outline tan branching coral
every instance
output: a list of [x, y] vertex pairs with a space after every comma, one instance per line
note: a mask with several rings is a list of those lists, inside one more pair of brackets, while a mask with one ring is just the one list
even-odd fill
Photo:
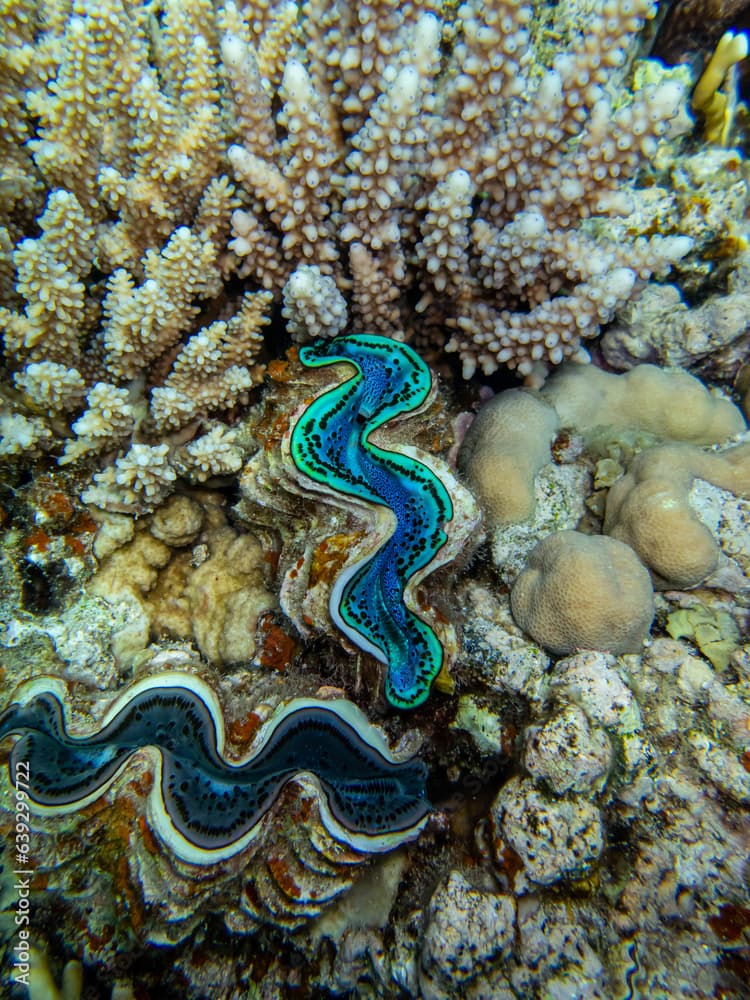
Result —
[[243, 362], [254, 357], [262, 342], [261, 328], [269, 322], [267, 314], [272, 295], [267, 292], [245, 294], [238, 312], [227, 321], [216, 321], [193, 335], [179, 353], [163, 386], [155, 388], [152, 395], [152, 413], [160, 427], [179, 428], [198, 415], [202, 416], [211, 411], [229, 407], [258, 381], [260, 371], [247, 367]]
[[308, 265], [300, 265], [293, 273], [283, 289], [283, 314], [287, 322], [287, 328], [293, 339], [307, 340], [311, 337], [324, 336], [333, 337], [342, 332], [347, 325], [347, 312], [346, 301], [338, 290], [334, 281], [330, 276], [322, 273], [320, 267]]
[[[212, 4], [168, 2], [160, 6], [158, 21], [148, 6], [127, 6], [116, 0], [94, 5], [79, 2], [40, 5], [11, 4], [13, 15], [3, 20], [0, 56], [8, 69], [2, 100], [9, 135], [4, 134], [3, 189], [9, 196], [0, 213], [0, 245], [4, 249], [3, 272], [13, 287], [4, 298], [0, 318], [6, 356], [13, 369], [45, 362], [66, 366], [72, 384], [82, 380], [84, 391], [101, 381], [121, 388], [136, 378], [163, 382], [180, 343], [199, 327], [198, 316], [209, 301], [223, 295], [232, 213], [243, 204], [228, 174], [227, 146], [246, 121], [231, 113], [222, 93], [219, 46], [223, 25], [232, 20], [229, 9], [218, 15]], [[244, 338], [233, 350], [243, 354], [243, 377], [205, 386], [194, 412], [230, 406], [260, 375], [252, 359], [262, 341]], [[71, 428], [78, 437], [65, 451], [66, 461], [113, 444], [112, 435], [87, 433], [88, 417]], [[50, 397], [49, 415], [81, 405], [81, 386], [62, 408]], [[158, 415], [170, 425], [182, 424], [182, 410], [164, 416], [164, 398]], [[29, 375], [20, 370], [15, 383], [28, 396]], [[244, 311], [240, 301], [224, 309], [225, 315]], [[37, 400], [34, 421], [45, 415], [42, 400]], [[26, 239], [18, 221], [27, 217]], [[53, 445], [60, 427], [46, 442]]]
[[110, 448], [116, 448], [125, 442], [130, 435], [135, 425], [135, 411], [129, 400], [128, 391], [104, 382], [97, 382], [86, 397], [87, 408], [81, 417], [73, 423], [72, 428], [76, 435], [75, 440], [69, 440], [60, 459], [61, 464], [73, 461], [85, 454], [92, 452], [98, 453]]
[[85, 318], [85, 288], [82, 280], [89, 268], [85, 264], [92, 252], [94, 229], [74, 192], [54, 189], [49, 196], [45, 210], [37, 222], [43, 234], [35, 239], [21, 240], [11, 254], [16, 274], [16, 291], [27, 303], [22, 313], [0, 308], [0, 322], [3, 326], [6, 351], [25, 361], [77, 362], [80, 354], [77, 333]]
[[[147, 5], [69, 0], [35, 6], [16, 0], [3, 24], [0, 57], [6, 72], [0, 91], [4, 120], [2, 181], [8, 197], [0, 212], [0, 280], [9, 291], [0, 318], [10, 372], [44, 361], [67, 366], [91, 389], [98, 381], [140, 392], [152, 411], [142, 433], [177, 429], [239, 403], [263, 373], [262, 323], [231, 319], [244, 311], [242, 294], [266, 290], [278, 304], [289, 276], [308, 265], [334, 280], [354, 326], [459, 354], [465, 376], [505, 365], [528, 375], [538, 367], [586, 357], [583, 345], [652, 275], [664, 273], [692, 244], [672, 228], [652, 224], [633, 178], [662, 142], [689, 125], [679, 73], [652, 66], [648, 83], [637, 82], [629, 65], [639, 31], [654, 12], [652, 0], [596, 0], [587, 17], [565, 13], [564, 43], [549, 51], [550, 24], [522, 0], [460, 4], [368, 2], [251, 3], [163, 0]], [[293, 332], [296, 340], [321, 332], [320, 319]], [[90, 440], [65, 456], [91, 452]], [[21, 409], [26, 421], [46, 416]], [[186, 386], [201, 388], [190, 403]]]
[[207, 433], [193, 440], [175, 453], [174, 464], [178, 472], [192, 482], [202, 483], [214, 476], [228, 475], [238, 472], [242, 465], [242, 453], [236, 444], [236, 432], [218, 423]]
[[15, 386], [24, 393], [27, 404], [31, 407], [37, 407], [51, 414], [57, 414], [78, 408], [83, 400], [85, 389], [85, 382], [76, 370], [51, 361], [27, 364], [26, 368], [16, 373], [14, 380]]
[[168, 496], [177, 475], [169, 459], [169, 446], [165, 443], [154, 446], [135, 443], [127, 453], [94, 477], [94, 483], [81, 495], [85, 501], [103, 509], [139, 512], [147, 511], [156, 506]]

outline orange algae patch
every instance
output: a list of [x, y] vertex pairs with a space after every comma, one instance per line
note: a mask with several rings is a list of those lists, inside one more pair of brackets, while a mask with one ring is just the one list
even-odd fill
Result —
[[297, 642], [282, 629], [273, 619], [273, 615], [267, 614], [260, 619], [257, 636], [258, 646], [256, 658], [261, 665], [283, 672], [289, 664], [299, 648]]
[[47, 552], [51, 540], [49, 535], [42, 528], [34, 528], [29, 534], [24, 541], [24, 545], [26, 549], [30, 549], [34, 548], [41, 552]]
[[129, 787], [140, 796], [145, 797], [150, 793], [154, 783], [154, 777], [150, 770], [144, 770], [142, 774], [129, 782]]
[[155, 855], [160, 853], [158, 845], [145, 817], [142, 815], [138, 817], [138, 829], [144, 846], [150, 854]]
[[502, 874], [506, 876], [511, 887], [515, 881], [516, 875], [523, 870], [524, 866], [522, 860], [515, 850], [508, 845], [504, 844], [498, 852], [499, 843], [496, 843], [496, 855], [498, 859], [497, 866]]
[[300, 557], [292, 568], [289, 570], [288, 575], [290, 579], [294, 579], [298, 576], [300, 571], [304, 565], [304, 558]]
[[275, 548], [268, 548], [263, 551], [263, 559], [269, 566], [274, 575], [278, 570], [280, 555], [280, 550]]
[[264, 435], [265, 439], [265, 447], [266, 451], [272, 450], [282, 439], [289, 429], [290, 425], [290, 415], [284, 412], [279, 415], [271, 422]]
[[97, 529], [97, 524], [89, 514], [82, 512], [75, 519], [71, 526], [71, 530], [78, 534], [96, 533]]
[[65, 543], [73, 554], [79, 556], [83, 556], [86, 551], [86, 545], [78, 538], [71, 534], [66, 534], [64, 537]]
[[301, 890], [294, 880], [289, 870], [287, 863], [281, 858], [277, 856], [270, 856], [267, 861], [268, 868], [272, 873], [277, 884], [291, 899], [298, 899], [301, 895]]
[[40, 505], [40, 509], [49, 519], [58, 518], [67, 522], [74, 515], [74, 507], [70, 499], [63, 493], [59, 491], [48, 493]]
[[361, 531], [353, 534], [338, 534], [332, 535], [325, 539], [317, 546], [312, 555], [309, 580], [311, 587], [320, 582], [332, 584], [345, 564], [351, 552], [361, 541], [365, 536], [365, 532]]
[[299, 798], [295, 797], [290, 807], [290, 817], [293, 821], [303, 823], [308, 822], [313, 810], [313, 805], [311, 800], [307, 797]]
[[289, 381], [290, 377], [289, 368], [289, 364], [286, 360], [280, 359], [275, 359], [270, 361], [267, 367], [267, 374], [270, 379], [278, 383], [285, 383]]
[[235, 720], [228, 724], [227, 729], [227, 734], [231, 742], [240, 744], [250, 742], [262, 725], [262, 720], [258, 714], [254, 712], [250, 712], [243, 720]]
[[145, 921], [145, 914], [141, 899], [132, 886], [127, 858], [124, 854], [117, 859], [116, 869], [114, 873], [114, 888], [124, 902], [134, 931], [138, 934]]
[[294, 376], [291, 368], [299, 363], [299, 353], [296, 346], [292, 346], [287, 352], [287, 359], [275, 359], [270, 362], [267, 367], [266, 372], [269, 378], [277, 383], [284, 384], [290, 382]]

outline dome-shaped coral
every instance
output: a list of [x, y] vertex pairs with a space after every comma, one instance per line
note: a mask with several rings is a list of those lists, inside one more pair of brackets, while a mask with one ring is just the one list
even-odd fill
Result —
[[612, 538], [585, 535], [574, 531], [561, 531], [545, 537], [531, 552], [526, 567], [516, 580], [511, 593], [511, 607], [516, 622], [542, 646], [553, 653], [570, 653], [577, 649], [593, 649], [618, 653], [637, 652], [648, 635], [654, 612], [652, 589], [648, 572], [628, 546]]

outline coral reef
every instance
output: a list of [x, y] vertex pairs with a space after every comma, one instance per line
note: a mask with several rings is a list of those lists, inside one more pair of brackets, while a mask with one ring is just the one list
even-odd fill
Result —
[[[6, 303], [1, 314], [6, 358], [23, 391], [38, 363], [58, 365], [51, 405], [30, 411], [17, 395], [7, 401], [16, 418], [3, 424], [6, 452], [57, 447], [47, 421], [80, 410], [82, 389], [128, 387], [159, 430], [179, 429], [236, 404], [261, 378], [271, 297], [283, 296], [290, 330], [314, 335], [329, 318], [345, 319], [345, 290], [353, 319], [390, 336], [414, 335], [458, 353], [466, 373], [508, 365], [528, 374], [535, 364], [585, 356], [580, 340], [594, 336], [651, 274], [663, 272], [687, 253], [692, 241], [671, 227], [644, 238], [635, 174], [664, 138], [687, 128], [684, 86], [670, 72], [629, 90], [626, 52], [654, 8], [643, 0], [624, 10], [606, 1], [583, 34], [571, 33], [567, 52], [552, 53], [529, 8], [516, 0], [486, 11], [478, 5], [363, 8], [361, 16], [347, 5], [265, 8], [164, 1], [158, 15], [109, 0], [93, 7], [52, 5], [49, 13], [20, 3], [0, 49], [6, 67], [5, 207], [2, 222]], [[90, 435], [101, 411], [94, 401], [68, 428], [67, 459], [127, 443]], [[133, 455], [121, 475], [103, 486], [150, 495], [128, 471], [138, 459]], [[238, 295], [232, 276], [248, 277], [259, 289]]]
[[340, 0], [6, 0], [0, 25], [0, 713], [0, 956], [13, 996], [238, 997], [498, 998], [743, 997], [748, 979], [745, 816], [750, 802], [750, 511], [747, 426], [750, 283], [748, 113], [741, 102], [746, 4], [729, 2]]

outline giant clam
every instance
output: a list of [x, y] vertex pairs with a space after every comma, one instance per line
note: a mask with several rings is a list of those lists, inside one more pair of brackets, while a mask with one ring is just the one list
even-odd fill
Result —
[[[94, 719], [82, 724], [80, 708], [71, 719], [71, 693], [60, 679], [43, 676], [23, 683], [0, 718], [0, 737], [18, 736], [8, 762], [18, 798], [27, 801], [47, 834], [36, 857], [37, 871], [54, 864], [56, 838], [70, 862], [71, 816], [78, 816], [83, 840], [100, 844], [129, 817], [122, 834], [127, 838], [125, 861], [147, 904], [168, 905], [171, 930], [180, 937], [204, 901], [214, 910], [222, 898], [227, 921], [240, 930], [265, 921], [292, 928], [314, 915], [354, 881], [356, 869], [372, 854], [387, 851], [418, 836], [430, 815], [425, 793], [426, 769], [418, 759], [401, 760], [392, 754], [385, 739], [353, 704], [343, 699], [297, 698], [281, 703], [259, 726], [246, 753], [226, 745], [224, 713], [214, 688], [187, 669], [160, 669], [88, 709]], [[112, 876], [122, 861], [98, 850], [98, 867]], [[164, 666], [164, 653], [151, 665]]]
[[[355, 334], [301, 348], [299, 358], [312, 372], [300, 371], [293, 355], [287, 369], [276, 368], [278, 394], [265, 401], [271, 416], [265, 428], [266, 442], [246, 465], [241, 478], [241, 515], [252, 521], [262, 517], [283, 536], [279, 573], [281, 606], [304, 637], [319, 630], [338, 638], [345, 647], [364, 650], [385, 665], [385, 696], [395, 708], [414, 708], [425, 701], [437, 676], [445, 677], [458, 648], [454, 628], [425, 597], [426, 577], [455, 558], [464, 548], [480, 517], [474, 500], [443, 460], [403, 440], [415, 439], [420, 420], [435, 402], [435, 385], [429, 369], [412, 349], [388, 338]], [[395, 421], [407, 414], [416, 419], [409, 432]]]

